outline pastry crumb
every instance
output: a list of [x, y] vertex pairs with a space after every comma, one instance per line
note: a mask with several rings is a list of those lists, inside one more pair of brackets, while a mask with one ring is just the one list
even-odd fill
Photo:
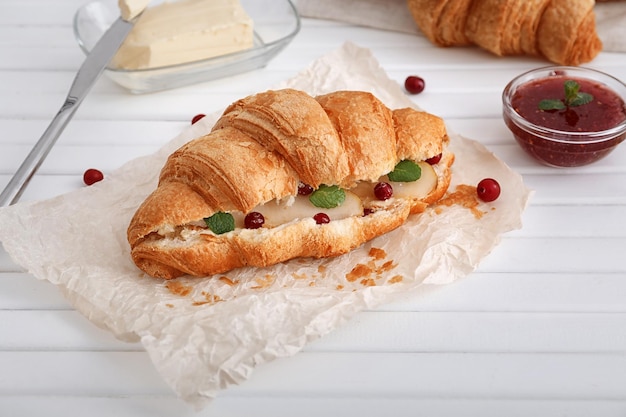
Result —
[[319, 272], [322, 276], [322, 278], [325, 274], [327, 270], [327, 267], [324, 265], [319, 265], [318, 268], [318, 274]]
[[[485, 213], [477, 208], [480, 203], [477, 196], [476, 187], [464, 184], [461, 184], [456, 187], [455, 191], [446, 196], [437, 203], [440, 206], [445, 206], [460, 205], [470, 210], [474, 215], [476, 219], [480, 219]], [[438, 215], [442, 212], [442, 208], [437, 207], [435, 211]]]
[[365, 278], [360, 281], [361, 284], [365, 286], [376, 286], [376, 282], [371, 278]]
[[401, 275], [397, 275], [393, 277], [388, 281], [391, 284], [398, 283], [403, 281], [403, 277]]
[[239, 281], [234, 281], [229, 278], [230, 277], [224, 276], [222, 276], [218, 279], [221, 281], [227, 284], [228, 285], [233, 286], [237, 284], [238, 282]]
[[390, 270], [394, 268], [395, 266], [392, 260], [390, 260], [386, 262], [378, 269], [379, 273], [385, 272]]
[[177, 281], [167, 281], [165, 285], [168, 290], [172, 293], [181, 296], [186, 296], [190, 294], [192, 290], [192, 287], [190, 286], [185, 285]]
[[367, 265], [361, 264], [357, 264], [347, 275], [346, 273], [346, 278], [349, 282], [353, 282], [359, 279], [360, 278], [366, 277], [372, 273], [373, 271], [371, 267]]
[[220, 296], [208, 293], [203, 291], [202, 294], [205, 298], [205, 300], [199, 301], [195, 301], [192, 303], [194, 306], [198, 306], [208, 304], [213, 304], [218, 302], [223, 301]]
[[263, 278], [257, 278], [256, 277], [255, 282], [259, 285], [251, 287], [253, 289], [261, 289], [270, 287], [274, 282], [276, 278], [276, 277], [270, 274], [266, 274]]
[[384, 259], [387, 255], [385, 251], [383, 249], [372, 247], [369, 252], [369, 256], [377, 260]]

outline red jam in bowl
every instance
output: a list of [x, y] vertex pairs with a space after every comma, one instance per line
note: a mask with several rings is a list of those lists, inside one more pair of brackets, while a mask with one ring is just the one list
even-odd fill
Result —
[[[604, 157], [626, 138], [626, 106], [624, 102], [626, 95], [626, 86], [620, 81], [602, 72], [578, 67], [548, 67], [531, 71], [521, 75], [509, 83], [503, 93], [503, 118], [519, 144], [527, 153], [546, 165], [561, 167], [571, 167], [589, 164]], [[578, 84], [580, 93], [590, 94], [593, 98], [588, 103], [570, 106], [566, 99], [565, 86], [566, 81], [573, 81]], [[539, 102], [547, 99], [559, 101], [563, 104], [559, 109], [541, 109]]]

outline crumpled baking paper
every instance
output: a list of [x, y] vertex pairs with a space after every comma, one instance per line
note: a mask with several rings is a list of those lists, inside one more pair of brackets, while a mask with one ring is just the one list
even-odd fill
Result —
[[[158, 371], [179, 397], [199, 408], [205, 406], [220, 390], [248, 379], [257, 365], [296, 354], [309, 342], [330, 332], [364, 309], [370, 309], [428, 284], [448, 284], [470, 273], [498, 242], [503, 233], [521, 227], [521, 216], [531, 193], [524, 185], [521, 178], [479, 143], [451, 133], [451, 148], [456, 154], [450, 193], [460, 184], [474, 185], [484, 177], [497, 178], [504, 192], [494, 203], [482, 203], [472, 209], [462, 205], [438, 206], [410, 219], [406, 225], [374, 240], [344, 256], [323, 260], [298, 259], [265, 269], [245, 268], [210, 278], [183, 277], [168, 282], [144, 276], [132, 263], [126, 238], [126, 228], [137, 207], [156, 186], [158, 174], [168, 155], [185, 142], [208, 131], [220, 115], [214, 114], [191, 126], [154, 154], [131, 161], [109, 175], [104, 181], [46, 201], [19, 204], [0, 210], [0, 240], [13, 259], [39, 279], [51, 282], [61, 290], [74, 307], [95, 324], [110, 331], [118, 338], [142, 343]], [[348, 43], [337, 50], [319, 59], [294, 78], [277, 87], [299, 88], [313, 95], [344, 89], [371, 91], [392, 109], [413, 105], [398, 84], [387, 77], [369, 50]]]

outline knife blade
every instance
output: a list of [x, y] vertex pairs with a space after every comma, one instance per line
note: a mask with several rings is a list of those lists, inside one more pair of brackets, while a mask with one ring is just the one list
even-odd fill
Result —
[[76, 75], [63, 104], [41, 137], [24, 160], [0, 195], [0, 207], [15, 204], [19, 199], [30, 181], [46, 157], [56, 141], [90, 90], [102, 73], [133, 27], [137, 19], [127, 21], [119, 17], [102, 36], [87, 56]]

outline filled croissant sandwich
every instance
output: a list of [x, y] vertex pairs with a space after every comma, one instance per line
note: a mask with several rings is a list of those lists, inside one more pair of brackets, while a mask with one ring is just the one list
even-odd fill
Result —
[[369, 92], [341, 91], [315, 97], [297, 90], [285, 89], [265, 92], [244, 98], [230, 105], [208, 134], [187, 143], [170, 155], [160, 174], [158, 185], [137, 210], [130, 223], [127, 235], [133, 260], [140, 269], [153, 277], [169, 279], [184, 275], [207, 276], [246, 266], [266, 267], [298, 257], [331, 257], [347, 253], [366, 242], [401, 226], [410, 215], [419, 213], [443, 197], [449, 186], [454, 155], [448, 149], [449, 140], [443, 120], [434, 115], [409, 108], [391, 110]]

